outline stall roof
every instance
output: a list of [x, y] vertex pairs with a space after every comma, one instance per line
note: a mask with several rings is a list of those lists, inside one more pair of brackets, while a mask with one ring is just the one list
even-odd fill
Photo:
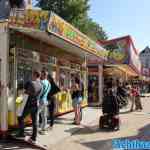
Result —
[[140, 75], [141, 71], [141, 64], [138, 53], [137, 49], [135, 47], [131, 37], [129, 36], [126, 36], [122, 37], [114, 39], [103, 41], [100, 40], [97, 42], [104, 46], [107, 50], [108, 52], [109, 50], [108, 61], [109, 63], [119, 65], [125, 64], [129, 66], [131, 68], [138, 74]]
[[9, 21], [10, 28], [17, 31], [27, 35], [33, 38], [35, 38], [47, 43], [58, 47], [59, 48], [61, 48], [70, 53], [75, 54], [81, 57], [82, 57], [88, 54], [89, 55], [94, 55], [103, 59], [107, 59], [107, 53], [104, 48], [103, 48], [98, 44], [90, 39], [85, 35], [68, 23], [54, 13], [48, 11], [34, 10], [20, 10], [16, 9], [11, 12], [11, 13]]

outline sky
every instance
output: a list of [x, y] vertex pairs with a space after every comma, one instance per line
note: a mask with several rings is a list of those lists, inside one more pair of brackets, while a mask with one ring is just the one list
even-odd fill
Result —
[[[149, 45], [150, 47], [150, 0], [90, 0], [90, 3], [91, 7], [89, 13], [89, 17], [91, 17], [91, 18], [102, 26], [108, 35], [109, 39], [127, 35], [131, 35], [132, 38], [136, 48], [140, 51], [144, 49], [145, 47]], [[34, 3], [35, 0], [33, 0]]]
[[90, 17], [101, 25], [104, 29], [108, 35], [110, 39], [113, 38], [126, 35], [131, 35], [132, 38], [136, 48], [140, 51], [144, 49], [145, 47], [149, 45], [150, 47], [150, 0], [90, 0], [91, 10], [90, 8], [89, 15]]

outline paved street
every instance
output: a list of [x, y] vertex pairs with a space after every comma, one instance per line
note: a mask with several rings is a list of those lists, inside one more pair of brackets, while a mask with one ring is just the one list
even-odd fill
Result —
[[144, 110], [145, 111], [141, 112], [125, 113], [121, 114], [121, 130], [116, 132], [100, 131], [98, 128], [98, 118], [93, 122], [89, 123], [86, 127], [77, 132], [72, 136], [60, 142], [60, 143], [53, 146], [53, 150], [65, 150], [67, 146], [67, 149], [76, 150], [112, 150], [112, 139], [122, 138], [135, 139], [150, 140], [150, 123], [149, 125], [150, 119], [150, 109], [149, 111], [150, 103], [150, 98], [143, 98]]
[[[84, 109], [84, 118], [81, 126], [76, 126], [71, 124], [72, 122], [73, 114], [68, 114], [60, 117], [56, 120], [56, 124], [54, 130], [50, 131], [48, 135], [44, 136], [40, 136], [38, 139], [41, 143], [47, 145], [47, 149], [50, 150], [70, 150], [68, 149], [75, 150], [101, 150], [99, 149], [106, 150], [111, 150], [112, 148], [112, 139], [122, 138], [137, 139], [150, 139], [150, 124], [149, 126], [150, 118], [150, 109], [149, 111], [150, 103], [150, 98], [142, 98], [142, 101], [144, 106], [144, 110], [142, 112], [138, 112], [126, 113], [124, 110], [121, 115], [121, 129], [120, 131], [110, 132], [105, 130], [99, 130], [98, 125], [98, 123], [100, 112], [101, 111], [96, 108], [88, 108]], [[23, 143], [9, 142], [11, 143], [0, 144], [0, 149], [3, 150], [30, 150], [34, 149], [34, 148], [27, 144]]]

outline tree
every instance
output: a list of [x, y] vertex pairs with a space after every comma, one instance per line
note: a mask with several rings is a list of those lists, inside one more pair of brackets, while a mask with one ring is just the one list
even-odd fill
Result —
[[69, 22], [73, 22], [77, 20], [82, 18], [83, 16], [83, 15], [87, 14], [88, 9], [89, 11], [89, 6], [88, 4], [89, 0], [37, 0], [37, 6], [43, 9], [44, 10], [49, 10], [54, 12], [63, 18], [67, 21]]
[[89, 0], [37, 0], [37, 2], [36, 6], [37, 6], [44, 10], [47, 10], [55, 12], [57, 14], [65, 20], [72, 24], [82, 32], [89, 36], [91, 38], [96, 41], [99, 39], [103, 40], [107, 39], [107, 36], [102, 27], [97, 23], [88, 17], [88, 11], [90, 8], [89, 4]]
[[99, 24], [95, 22], [90, 18], [85, 18], [84, 22], [83, 20], [83, 24], [84, 25], [80, 26], [80, 30], [84, 33], [86, 34], [92, 39], [96, 41], [99, 40], [106, 40], [108, 38], [107, 35], [103, 29]]

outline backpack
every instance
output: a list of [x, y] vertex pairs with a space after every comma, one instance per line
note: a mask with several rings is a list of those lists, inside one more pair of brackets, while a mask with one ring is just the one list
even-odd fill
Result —
[[59, 92], [60, 92], [60, 88], [57, 86], [55, 82], [52, 82], [51, 85], [51, 89], [48, 94], [47, 98], [48, 98], [49, 101], [50, 99], [50, 98]]

